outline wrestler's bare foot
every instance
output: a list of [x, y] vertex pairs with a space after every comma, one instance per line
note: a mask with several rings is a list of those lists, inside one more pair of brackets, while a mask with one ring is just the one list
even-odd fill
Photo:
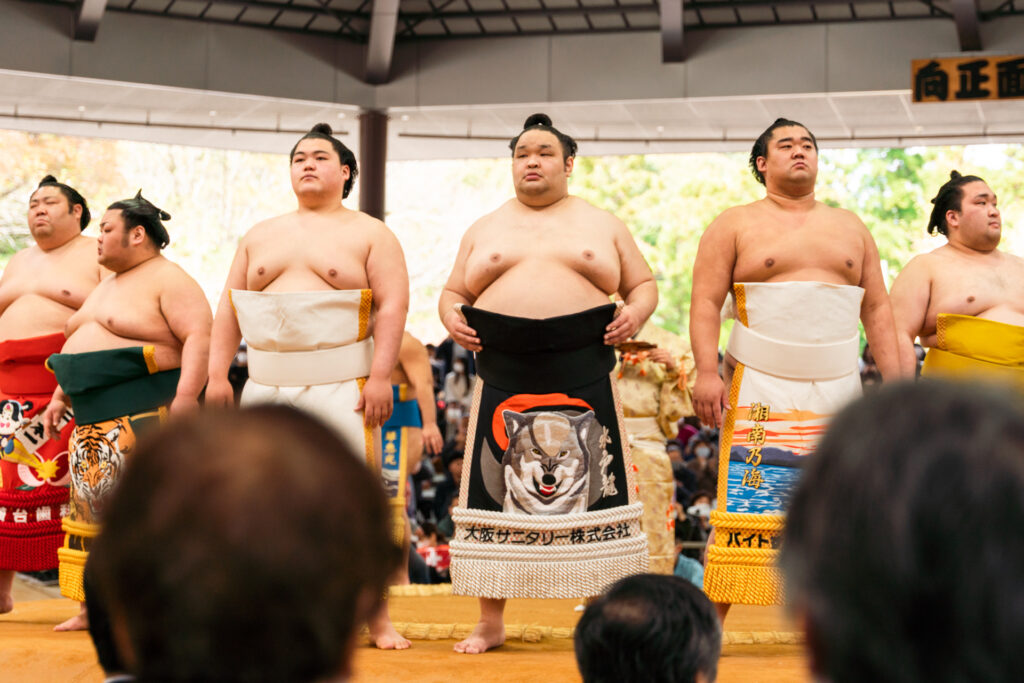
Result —
[[371, 618], [368, 623], [371, 643], [379, 649], [391, 650], [392, 649], [399, 650], [411, 648], [411, 642], [399, 634], [391, 622], [386, 603], [385, 602]]
[[0, 573], [0, 614], [8, 613], [13, 610], [14, 603], [13, 596], [13, 583], [15, 572], [12, 570], [2, 570]]
[[505, 640], [505, 632], [503, 614], [505, 600], [500, 600], [480, 598], [481, 618], [471, 634], [465, 639], [455, 644], [453, 649], [457, 652], [468, 654], [479, 654], [502, 645]]
[[503, 622], [495, 624], [481, 620], [467, 638], [455, 644], [454, 651], [467, 654], [479, 654], [502, 645], [505, 641], [505, 630]]
[[54, 627], [54, 631], [62, 632], [67, 631], [75, 631], [86, 630], [88, 627], [88, 617], [85, 603], [81, 603], [80, 612], [76, 615], [61, 623]]

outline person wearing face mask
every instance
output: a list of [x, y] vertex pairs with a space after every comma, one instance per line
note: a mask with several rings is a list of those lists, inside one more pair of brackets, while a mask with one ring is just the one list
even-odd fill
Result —
[[678, 419], [693, 413], [691, 393], [695, 370], [688, 343], [683, 339], [648, 322], [634, 338], [617, 346], [619, 360], [615, 375], [623, 408], [624, 420], [644, 508], [642, 524], [650, 546], [649, 572], [671, 575], [675, 564], [673, 532], [675, 521], [673, 502], [675, 486], [671, 462], [666, 449], [666, 439], [675, 436]]
[[714, 454], [714, 448], [711, 442], [703, 435], [698, 435], [688, 444], [689, 457], [686, 464], [696, 478], [696, 486], [698, 490], [717, 490], [717, 468], [712, 466], [712, 461]]
[[444, 383], [444, 390], [446, 405], [445, 415], [447, 427], [446, 433], [450, 435], [455, 433], [462, 416], [468, 414], [472, 391], [472, 384], [466, 370], [465, 360], [458, 358], [453, 362], [452, 371], [447, 374]]

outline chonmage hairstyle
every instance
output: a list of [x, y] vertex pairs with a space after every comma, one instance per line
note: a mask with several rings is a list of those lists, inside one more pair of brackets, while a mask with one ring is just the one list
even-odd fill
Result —
[[166, 247], [170, 241], [169, 235], [162, 221], [171, 220], [171, 214], [157, 207], [141, 195], [141, 188], [134, 197], [116, 202], [109, 206], [107, 210], [121, 210], [126, 230], [139, 226], [143, 227], [148, 235], [160, 250]]
[[79, 220], [80, 224], [80, 230], [84, 230], [88, 225], [91, 219], [91, 214], [86, 201], [82, 195], [74, 188], [66, 184], [60, 182], [52, 175], [46, 175], [39, 183], [36, 190], [43, 187], [57, 187], [66, 198], [70, 209], [76, 204], [82, 206], [82, 212]]
[[578, 147], [576, 141], [571, 137], [563, 133], [554, 127], [550, 118], [545, 114], [539, 112], [528, 117], [523, 124], [523, 130], [512, 139], [508, 145], [514, 157], [516, 146], [521, 136], [526, 132], [532, 130], [543, 130], [551, 133], [558, 139], [563, 151], [563, 160], [567, 160], [571, 157], [575, 157]]
[[380, 482], [332, 429], [310, 415], [282, 405], [266, 405], [234, 411], [205, 411], [177, 421], [141, 440], [105, 510], [104, 528], [89, 557], [97, 589], [130, 645], [129, 668], [141, 682], [310, 683], [336, 677], [349, 667], [351, 639], [376, 607], [403, 555], [391, 538], [388, 507]]
[[779, 117], [755, 140], [749, 159], [749, 166], [755, 178], [763, 185], [765, 184], [764, 175], [757, 169], [757, 157], [767, 157], [767, 145], [772, 136], [774, 130], [781, 127], [796, 126], [802, 127], [807, 131], [816, 150], [818, 149], [817, 142], [815, 137], [804, 124], [795, 121]]
[[982, 178], [972, 175], [964, 176], [954, 169], [950, 174], [950, 179], [939, 190], [937, 194], [931, 201], [934, 206], [929, 219], [927, 230], [929, 234], [937, 233], [948, 236], [948, 227], [945, 214], [950, 210], [961, 211], [963, 196], [963, 186], [972, 182], [984, 182]]
[[807, 616], [809, 644], [819, 678], [835, 683], [885, 682], [890, 683], [994, 683], [1019, 679], [1024, 668], [1024, 534], [1024, 414], [1020, 395], [1004, 394], [984, 385], [925, 380], [887, 385], [837, 414], [805, 470], [791, 500], [779, 561], [786, 577], [786, 597]]
[[330, 125], [326, 123], [318, 123], [294, 145], [288, 158], [293, 159], [299, 143], [303, 140], [311, 138], [327, 140], [338, 155], [341, 165], [349, 167], [350, 175], [343, 188], [343, 198], [348, 197], [358, 173], [357, 161], [353, 152], [333, 136], [333, 131]]

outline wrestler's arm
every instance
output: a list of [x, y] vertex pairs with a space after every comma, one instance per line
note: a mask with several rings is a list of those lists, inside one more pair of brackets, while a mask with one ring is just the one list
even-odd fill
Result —
[[[422, 432], [424, 445], [428, 453], [432, 455], [438, 454], [443, 446], [443, 439], [437, 424], [436, 404], [433, 389], [433, 377], [426, 348], [407, 332], [403, 338], [399, 357], [399, 361], [414, 391], [423, 421]], [[421, 453], [413, 454], [418, 464]], [[408, 471], [415, 471], [412, 461]]]
[[884, 380], [889, 381], [899, 379], [903, 374], [897, 345], [896, 328], [893, 315], [893, 310], [885, 286], [877, 247], [871, 235], [859, 218], [854, 217], [864, 237], [864, 258], [860, 285], [865, 291], [861, 306], [861, 317], [869, 345], [876, 364]]
[[228, 379], [230, 365], [238, 349], [241, 338], [241, 332], [230, 299], [230, 289], [247, 289], [246, 275], [248, 266], [247, 240], [243, 239], [237, 250], [229, 271], [213, 323], [210, 338], [208, 375], [209, 379], [205, 399], [206, 404], [229, 407], [234, 404], [234, 391]]
[[68, 407], [68, 398], [59, 385], [55, 389], [49, 402], [42, 416], [45, 437], [54, 440], [60, 440], [60, 432], [59, 425]]
[[738, 254], [733, 209], [722, 214], [710, 224], [701, 238], [693, 268], [689, 327], [691, 344], [697, 375], [693, 391], [693, 400], [695, 412], [702, 422], [708, 425], [722, 426], [723, 409], [728, 409], [727, 393], [718, 369], [718, 344], [721, 326], [721, 309], [732, 283], [732, 278]]
[[23, 269], [24, 254], [26, 250], [22, 250], [13, 255], [0, 276], [0, 314], [2, 314], [10, 304], [14, 301], [16, 297], [3, 294], [4, 285], [16, 274]]
[[655, 310], [658, 300], [657, 286], [650, 268], [639, 249], [633, 237], [624, 224], [612, 216], [615, 246], [618, 252], [620, 263], [620, 281], [618, 293], [622, 296], [625, 304], [614, 319], [606, 328], [604, 339], [605, 344], [613, 345], [631, 338]]
[[912, 377], [916, 374], [917, 358], [914, 347], [914, 339], [923, 334], [928, 307], [930, 302], [931, 282], [930, 270], [927, 266], [926, 257], [918, 256], [911, 260], [901, 271], [893, 282], [890, 295], [894, 318], [897, 338], [899, 362], [903, 376]]
[[397, 238], [384, 225], [380, 224], [370, 246], [366, 262], [366, 273], [376, 309], [374, 328], [374, 354], [369, 376], [363, 388], [356, 410], [363, 410], [365, 424], [371, 428], [382, 425], [390, 417], [393, 407], [392, 402], [391, 373], [397, 361], [408, 310], [409, 298], [409, 280], [403, 252]]
[[473, 236], [475, 232], [476, 223], [466, 233], [461, 242], [452, 271], [439, 299], [439, 315], [443, 324], [452, 336], [455, 342], [470, 351], [480, 351], [482, 347], [476, 331], [469, 326], [464, 319], [453, 307], [457, 304], [472, 305], [476, 298], [467, 288], [465, 282], [465, 263], [473, 248]]
[[174, 336], [182, 343], [181, 372], [175, 396], [170, 407], [172, 414], [198, 408], [198, 396], [207, 382], [212, 318], [209, 303], [197, 282], [176, 265], [166, 269], [165, 282], [160, 297], [161, 312]]

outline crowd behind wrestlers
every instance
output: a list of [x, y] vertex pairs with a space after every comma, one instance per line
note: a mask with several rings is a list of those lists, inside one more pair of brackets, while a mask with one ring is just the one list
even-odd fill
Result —
[[[349, 675], [356, 630], [378, 606], [387, 576], [407, 561], [387, 539], [385, 500], [369, 474], [325, 426], [293, 410], [266, 407], [235, 413], [212, 412], [177, 423], [174, 438], [143, 441], [105, 513], [106, 529], [95, 543], [94, 580], [114, 622], [109, 648], [139, 680], [230, 679], [245, 668], [254, 642], [268, 656], [257, 664], [275, 680], [328, 680]], [[794, 609], [804, 627], [814, 676], [834, 682], [874, 679], [901, 681], [1011, 680], [1019, 667], [1014, 644], [1024, 633], [1013, 582], [1024, 556], [1003, 530], [1024, 521], [1024, 472], [1015, 456], [1024, 444], [1024, 417], [1016, 401], [993, 390], [933, 381], [884, 387], [837, 415], [793, 497], [781, 554]], [[719, 426], [691, 417], [679, 420], [678, 434], [664, 442], [675, 484], [676, 577], [636, 576], [619, 582], [586, 609], [576, 634], [576, 654], [584, 681], [627, 679], [637, 646], [649, 646], [661, 672], [681, 672], [665, 680], [714, 682], [722, 627], [699, 590], [709, 514], [716, 504]], [[1024, 261], [998, 249], [1001, 225], [994, 192], [981, 178], [954, 173], [936, 197], [930, 230], [948, 237], [949, 245], [912, 261], [892, 288], [902, 374], [911, 378], [920, 365], [918, 338], [929, 347], [936, 343], [936, 315], [950, 308], [1015, 324], [1024, 320], [1014, 300], [1024, 289]], [[472, 354], [449, 337], [436, 347], [426, 345], [436, 400], [438, 441], [415, 471], [409, 513], [418, 537], [410, 555], [432, 562], [419, 580], [445, 581], [440, 550], [452, 535], [451, 510], [457, 502], [474, 370]], [[981, 293], [936, 310], [928, 302], [958, 297], [935, 272], [951, 266]], [[865, 386], [879, 383], [878, 368], [867, 346], [859, 362]], [[283, 483], [307, 495], [268, 500], [262, 493]], [[293, 437], [291, 461], [273, 450], [284, 432]], [[194, 406], [196, 377], [189, 376], [179, 400]], [[78, 205], [67, 197], [68, 224], [82, 215]], [[108, 239], [108, 260], [129, 245]], [[250, 599], [255, 594], [281, 597], [268, 607]], [[244, 464], [253, 475], [240, 481], [229, 475]], [[280, 620], [282, 631], [257, 628], [259, 622]], [[674, 644], [657, 640], [668, 633], [680, 634]], [[993, 272], [1000, 274], [998, 288], [984, 278]], [[324, 505], [339, 506], [327, 520]], [[860, 493], [850, 506], [850, 485]], [[302, 592], [312, 584], [323, 592]]]

